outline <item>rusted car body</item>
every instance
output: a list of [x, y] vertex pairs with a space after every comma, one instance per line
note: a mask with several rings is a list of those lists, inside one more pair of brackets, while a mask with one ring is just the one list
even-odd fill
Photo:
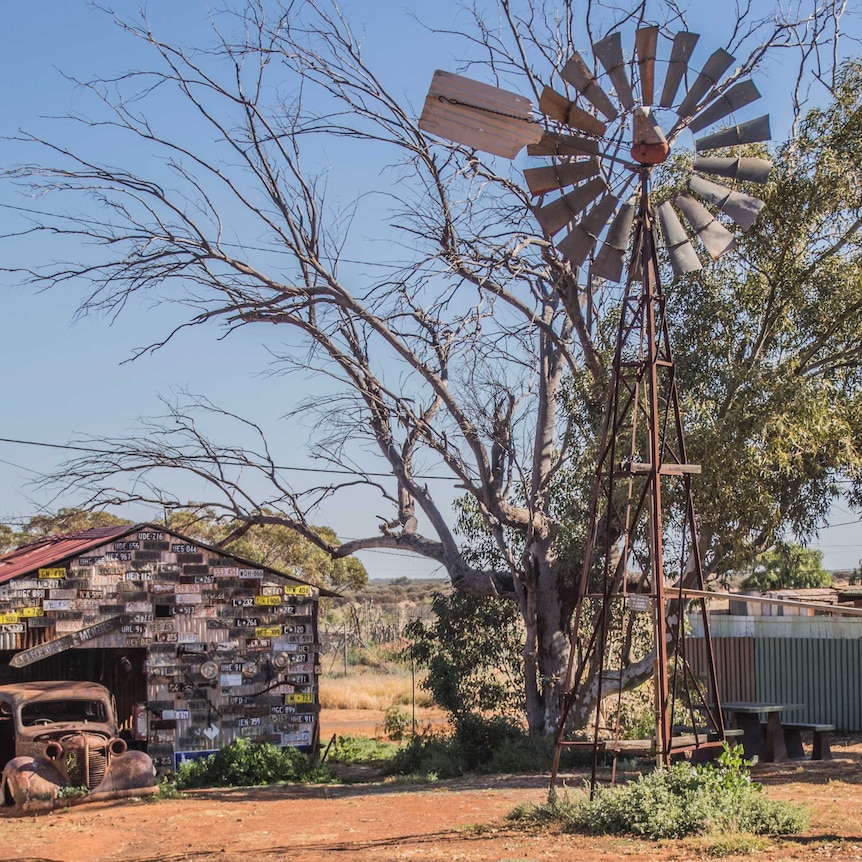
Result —
[[24, 683], [0, 686], [0, 762], [3, 768], [0, 786], [0, 801], [26, 813], [82, 802], [146, 795], [158, 792], [153, 763], [145, 752], [127, 750], [126, 742], [119, 737], [113, 697], [107, 689], [97, 683], [57, 681]]

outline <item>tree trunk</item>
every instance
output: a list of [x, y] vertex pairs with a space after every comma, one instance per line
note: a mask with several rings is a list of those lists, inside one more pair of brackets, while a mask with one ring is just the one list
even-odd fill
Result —
[[553, 539], [536, 537], [529, 544], [525, 555], [526, 573], [523, 598], [519, 597], [526, 630], [524, 664], [526, 689], [525, 705], [530, 735], [537, 736], [553, 734], [557, 724], [569, 651], [569, 638], [567, 630], [569, 607], [560, 587], [560, 574]]

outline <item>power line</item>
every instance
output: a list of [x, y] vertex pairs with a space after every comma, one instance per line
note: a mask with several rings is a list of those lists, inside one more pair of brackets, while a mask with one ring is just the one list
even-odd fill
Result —
[[[5, 443], [70, 451], [76, 451], [93, 454], [116, 455], [115, 450], [69, 444], [60, 444], [0, 437], [0, 443]], [[392, 478], [392, 473], [341, 469], [337, 468], [323, 468], [273, 465], [276, 469], [288, 472], [294, 472], [356, 476], [364, 476], [376, 478]], [[441, 476], [426, 474], [417, 474], [413, 478], [417, 479], [456, 482], [463, 481], [455, 476]]]

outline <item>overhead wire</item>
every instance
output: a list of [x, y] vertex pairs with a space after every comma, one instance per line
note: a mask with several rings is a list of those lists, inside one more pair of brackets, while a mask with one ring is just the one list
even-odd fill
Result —
[[[303, 467], [291, 465], [273, 465], [276, 469], [288, 472], [298, 472], [318, 474], [346, 475], [353, 476], [361, 475], [376, 478], [392, 478], [392, 472], [382, 472], [358, 470], [351, 470], [340, 468]], [[71, 444], [60, 444], [41, 441], [24, 440], [0, 437], [0, 443], [4, 443], [62, 450], [84, 452], [90, 454], [116, 454], [115, 450], [97, 448]], [[428, 474], [416, 474], [413, 478], [427, 480], [461, 482], [462, 480], [453, 476], [443, 476]]]

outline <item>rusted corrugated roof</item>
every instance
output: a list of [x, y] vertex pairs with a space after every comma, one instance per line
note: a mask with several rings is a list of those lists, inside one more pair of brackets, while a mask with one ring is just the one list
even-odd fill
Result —
[[45, 537], [15, 550], [0, 558], [0, 584], [43, 567], [47, 567], [84, 553], [112, 538], [116, 538], [138, 530], [139, 525], [122, 525], [120, 526], [101, 527], [69, 534]]
[[[0, 584], [30, 573], [36, 572], [39, 568], [59, 565], [112, 539], [117, 540], [127, 535], [143, 532], [163, 532], [175, 537], [182, 542], [196, 545], [215, 554], [233, 559], [246, 566], [262, 569], [271, 575], [314, 586], [311, 582], [233, 554], [161, 526], [148, 523], [94, 528], [69, 534], [45, 537], [0, 557]], [[336, 592], [323, 587], [318, 587], [322, 596], [338, 596]]]

